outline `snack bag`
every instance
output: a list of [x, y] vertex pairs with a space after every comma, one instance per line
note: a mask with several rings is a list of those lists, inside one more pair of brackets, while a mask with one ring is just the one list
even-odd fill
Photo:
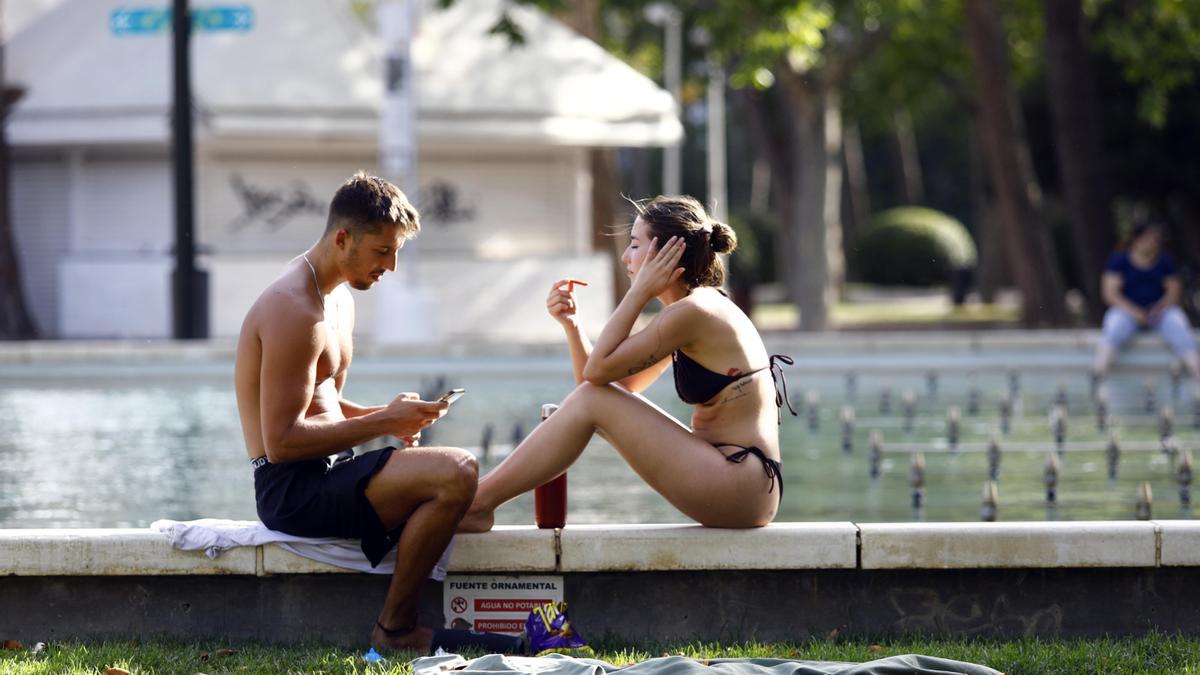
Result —
[[526, 635], [530, 652], [536, 655], [550, 650], [573, 650], [588, 647], [585, 641], [574, 630], [567, 614], [567, 602], [552, 602], [533, 608], [526, 622]]

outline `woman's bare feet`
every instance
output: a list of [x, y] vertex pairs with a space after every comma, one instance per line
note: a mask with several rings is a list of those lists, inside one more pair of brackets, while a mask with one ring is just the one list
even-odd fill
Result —
[[427, 655], [431, 650], [433, 635], [432, 629], [420, 626], [392, 629], [385, 628], [381, 623], [377, 622], [372, 632], [371, 641], [372, 646], [379, 652], [412, 651]]
[[494, 524], [494, 510], [478, 508], [473, 504], [458, 525], [457, 532], [464, 533], [480, 533], [490, 531]]

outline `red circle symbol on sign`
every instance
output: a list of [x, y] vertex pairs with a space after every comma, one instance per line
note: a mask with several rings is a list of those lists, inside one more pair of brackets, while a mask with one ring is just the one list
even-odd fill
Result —
[[451, 600], [450, 607], [454, 612], [459, 614], [463, 613], [467, 610], [468, 606], [467, 600], [461, 596], [457, 596]]

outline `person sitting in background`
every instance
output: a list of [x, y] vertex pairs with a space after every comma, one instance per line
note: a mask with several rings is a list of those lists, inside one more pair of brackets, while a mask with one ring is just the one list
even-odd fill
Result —
[[1096, 353], [1094, 371], [1097, 378], [1105, 377], [1119, 349], [1139, 330], [1155, 329], [1181, 360], [1200, 387], [1200, 358], [1190, 324], [1180, 305], [1182, 286], [1173, 259], [1162, 251], [1164, 235], [1162, 226], [1155, 222], [1144, 222], [1134, 227], [1127, 250], [1116, 252], [1110, 256], [1102, 277], [1102, 297], [1109, 307], [1103, 320], [1102, 337]]

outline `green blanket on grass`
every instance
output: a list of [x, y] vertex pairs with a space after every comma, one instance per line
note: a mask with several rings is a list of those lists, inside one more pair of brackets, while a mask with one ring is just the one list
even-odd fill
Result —
[[440, 656], [424, 657], [412, 662], [414, 675], [497, 675], [798, 675], [1004, 675], [998, 671], [984, 666], [923, 655], [905, 655], [882, 658], [862, 663], [773, 659], [723, 659], [699, 660], [676, 656], [656, 658], [624, 667], [618, 667], [599, 660], [555, 654], [537, 657], [522, 657], [493, 654], [470, 660], [452, 654]]

